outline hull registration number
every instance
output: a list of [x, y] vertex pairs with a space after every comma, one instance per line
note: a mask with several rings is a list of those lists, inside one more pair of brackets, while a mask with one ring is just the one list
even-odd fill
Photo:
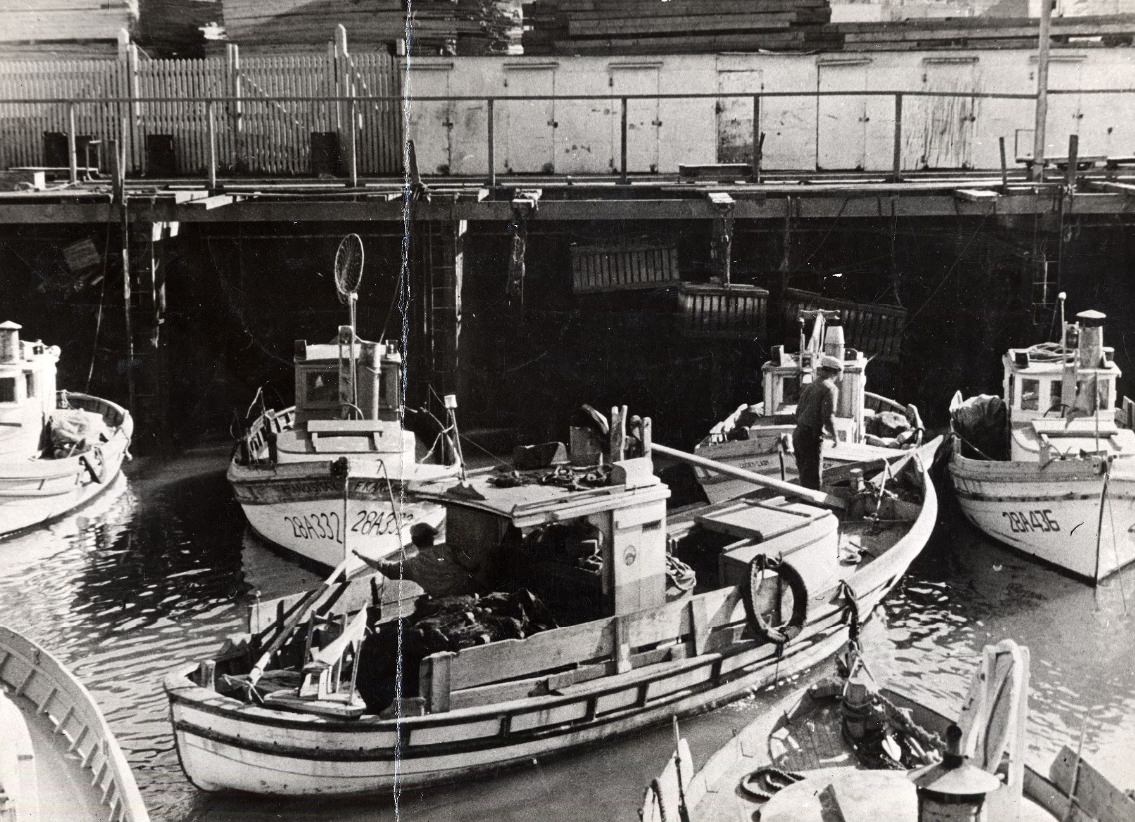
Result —
[[1008, 511], [1002, 512], [1002, 516], [1007, 519], [1010, 529], [1013, 533], [1058, 532], [1062, 529], [1054, 516], [1051, 509], [1033, 509], [1025, 511]]

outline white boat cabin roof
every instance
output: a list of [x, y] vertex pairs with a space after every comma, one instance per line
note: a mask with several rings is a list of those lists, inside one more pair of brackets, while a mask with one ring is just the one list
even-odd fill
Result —
[[449, 478], [415, 484], [412, 490], [416, 497], [443, 503], [448, 508], [462, 508], [478, 511], [505, 519], [522, 529], [548, 523], [563, 522], [597, 513], [622, 509], [650, 501], [664, 500], [670, 496], [669, 488], [653, 474], [651, 461], [647, 458], [635, 458], [616, 464], [612, 471], [620, 471], [627, 481], [585, 488], [581, 490], [539, 481], [540, 477], [549, 473], [551, 468], [520, 472], [520, 484], [499, 486], [493, 479], [502, 475], [491, 468], [469, 472], [465, 483]]

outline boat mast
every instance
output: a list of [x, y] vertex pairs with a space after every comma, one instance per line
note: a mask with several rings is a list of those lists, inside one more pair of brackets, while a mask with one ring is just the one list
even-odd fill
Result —
[[1033, 163], [1030, 170], [1030, 178], [1037, 182], [1043, 182], [1045, 157], [1049, 56], [1051, 12], [1054, 0], [1040, 0], [1041, 10], [1038, 50], [1037, 87], [1035, 114]]

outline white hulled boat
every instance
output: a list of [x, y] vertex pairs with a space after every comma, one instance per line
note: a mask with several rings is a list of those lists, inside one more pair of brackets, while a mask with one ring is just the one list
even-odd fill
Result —
[[42, 647], [7, 627], [0, 626], [0, 789], [0, 818], [20, 822], [52, 822], [63, 819], [73, 822], [146, 822], [149, 818], [128, 763], [102, 713], [85, 687], [58, 661]]
[[7, 321], [0, 326], [0, 535], [23, 530], [63, 515], [84, 504], [105, 490], [119, 474], [123, 460], [127, 458], [133, 429], [133, 418], [123, 407], [107, 400], [76, 392], [56, 391], [56, 367], [61, 353], [58, 347], [20, 340], [21, 325]]
[[[344, 297], [350, 304], [351, 323], [339, 327], [336, 339], [325, 345], [296, 340], [294, 356], [294, 406], [281, 410], [262, 410], [239, 441], [226, 476], [251, 527], [260, 537], [306, 559], [330, 567], [336, 567], [352, 549], [375, 558], [389, 555], [408, 543], [410, 526], [421, 521], [440, 528], [444, 511], [439, 505], [421, 502], [405, 494], [406, 483], [456, 475], [459, 466], [418, 462], [418, 438], [403, 425], [401, 354], [393, 342], [369, 342], [359, 338], [355, 330], [355, 292], [360, 274]], [[451, 446], [457, 442], [453, 405], [448, 399]], [[359, 244], [356, 269], [361, 273], [361, 248]], [[338, 270], [346, 240], [335, 263]]]
[[848, 658], [851, 668], [845, 680], [828, 679], [787, 696], [731, 738], [699, 768], [695, 768], [687, 741], [680, 739], [666, 767], [646, 790], [639, 817], [644, 822], [684, 819], [759, 819], [763, 822], [825, 822], [884, 818], [898, 822], [940, 822], [944, 820], [1018, 820], [1025, 822], [1078, 819], [1119, 822], [1135, 818], [1135, 800], [1116, 787], [1066, 745], [1044, 773], [1027, 764], [1029, 651], [1008, 640], [985, 648], [966, 699], [954, 706], [878, 684], [855, 649]]
[[668, 489], [653, 473], [652, 453], [690, 457], [651, 443], [649, 419], [642, 424], [638, 457], [626, 457], [626, 410], [613, 412], [606, 463], [575, 468], [564, 461], [527, 471], [470, 473], [466, 483], [436, 483], [416, 490], [446, 506], [447, 556], [483, 583], [481, 596], [426, 597], [414, 583], [373, 577], [348, 583], [337, 580], [345, 564], [316, 592], [256, 607], [250, 619], [250, 633], [212, 658], [174, 672], [165, 681], [180, 763], [198, 788], [274, 794], [357, 794], [446, 781], [583, 745], [740, 697], [755, 687], [798, 672], [835, 652], [903, 575], [930, 535], [938, 512], [935, 491], [917, 454], [910, 454], [891, 471], [820, 492], [757, 476], [765, 490], [741, 499], [667, 516]]
[[1071, 323], [1063, 323], [1062, 343], [1047, 343], [1011, 350], [1004, 356], [1003, 398], [980, 396], [963, 402], [959, 393], [951, 404], [951, 426], [955, 439], [949, 469], [961, 508], [969, 522], [999, 541], [1094, 583], [1135, 560], [1135, 460], [1135, 436], [1129, 414], [1117, 408], [1117, 379], [1122, 375], [1110, 348], [1103, 345], [1104, 314], [1085, 310]]
[[[802, 387], [813, 380], [822, 354], [828, 354], [842, 360], [844, 367], [839, 380], [839, 399], [835, 417], [839, 445], [833, 448], [825, 439], [823, 455], [825, 468], [893, 459], [922, 442], [923, 426], [915, 405], [904, 405], [866, 390], [866, 369], [870, 358], [862, 352], [846, 346], [838, 312], [806, 309], [799, 318], [800, 338], [798, 354], [789, 353], [781, 346], [774, 346], [772, 359], [762, 366], [762, 403], [741, 405], [726, 419], [714, 425], [707, 436], [694, 448], [697, 455], [754, 472], [794, 480], [798, 475], [791, 447], [798, 398]], [[746, 493], [747, 485], [732, 478], [698, 470], [698, 479], [711, 503]], [[805, 337], [805, 324], [812, 319], [811, 333]]]

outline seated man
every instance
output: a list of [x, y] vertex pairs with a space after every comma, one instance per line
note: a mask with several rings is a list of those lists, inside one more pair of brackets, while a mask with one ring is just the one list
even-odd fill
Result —
[[393, 559], [376, 560], [366, 557], [354, 549], [353, 553], [367, 564], [389, 578], [396, 579], [401, 576], [421, 586], [426, 593], [435, 598], [455, 595], [472, 594], [481, 590], [472, 573], [477, 567], [477, 563], [463, 552], [446, 543], [435, 545], [434, 541], [437, 531], [427, 523], [417, 523], [410, 529], [411, 543], [418, 551], [410, 553], [404, 561]]

